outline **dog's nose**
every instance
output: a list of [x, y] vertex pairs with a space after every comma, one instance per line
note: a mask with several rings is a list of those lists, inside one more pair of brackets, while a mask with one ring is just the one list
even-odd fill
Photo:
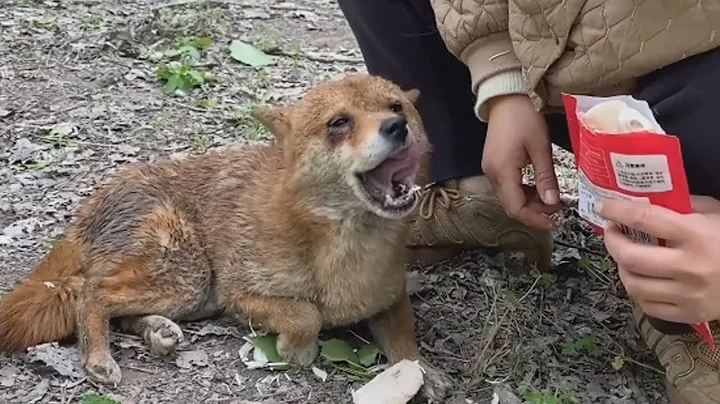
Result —
[[380, 134], [389, 140], [400, 144], [404, 144], [407, 140], [408, 133], [407, 124], [407, 119], [403, 117], [396, 116], [396, 117], [389, 118], [383, 121], [380, 126]]

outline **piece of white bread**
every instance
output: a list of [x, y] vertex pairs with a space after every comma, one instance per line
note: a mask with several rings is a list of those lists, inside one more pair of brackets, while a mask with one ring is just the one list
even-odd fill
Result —
[[608, 134], [619, 134], [640, 131], [648, 131], [657, 132], [654, 125], [639, 111], [620, 100], [609, 100], [595, 105], [585, 112], [580, 114], [580, 117], [587, 127], [595, 131]]
[[365, 385], [357, 390], [352, 392], [353, 404], [404, 404], [410, 401], [418, 392], [424, 383], [424, 371], [418, 361], [411, 361], [406, 359], [397, 363], [376, 376], [369, 382]]

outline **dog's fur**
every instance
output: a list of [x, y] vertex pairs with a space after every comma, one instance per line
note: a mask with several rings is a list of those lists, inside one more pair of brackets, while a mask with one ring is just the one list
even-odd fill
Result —
[[[189, 321], [229, 312], [257, 327], [279, 334], [277, 350], [288, 361], [307, 365], [317, 356], [317, 335], [323, 327], [345, 326], [368, 319], [375, 338], [393, 363], [405, 358], [422, 360], [416, 344], [413, 315], [405, 288], [405, 243], [408, 231], [407, 216], [393, 219], [376, 214], [359, 196], [350, 179], [352, 171], [367, 164], [369, 145], [378, 140], [380, 122], [399, 113], [407, 118], [411, 135], [427, 157], [430, 147], [414, 104], [418, 91], [404, 92], [392, 82], [366, 75], [354, 75], [317, 86], [293, 106], [258, 109], [253, 113], [275, 134], [275, 144], [246, 146], [175, 161], [135, 165], [125, 169], [83, 201], [62, 240], [48, 253], [29, 277], [0, 302], [0, 350], [17, 350], [78, 335], [85, 370], [93, 380], [117, 386], [122, 375], [109, 350], [109, 319], [117, 317], [124, 328], [143, 336], [153, 352], [167, 355], [184, 336], [174, 321]], [[427, 371], [424, 394], [441, 401], [449, 385], [447, 377], [424, 362]], [[328, 131], [328, 121], [341, 112], [353, 118], [353, 126], [340, 133]]]

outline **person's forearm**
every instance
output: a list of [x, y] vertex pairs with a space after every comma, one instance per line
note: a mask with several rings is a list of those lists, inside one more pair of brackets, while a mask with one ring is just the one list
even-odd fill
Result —
[[449, 51], [468, 66], [471, 74], [472, 90], [477, 96], [475, 111], [480, 120], [487, 122], [488, 116], [488, 100], [500, 96], [514, 94], [527, 94], [528, 90], [520, 62], [514, 53], [508, 29], [509, 16], [507, 2], [480, 0], [466, 1], [465, 7], [456, 7], [457, 0], [431, 0], [439, 32]]
[[479, 84], [475, 91], [477, 97], [475, 107], [475, 112], [478, 118], [484, 122], [488, 122], [491, 108], [494, 101], [503, 96], [521, 94], [525, 95], [528, 94], [528, 88], [525, 80], [522, 75], [521, 70], [515, 69], [501, 72], [487, 78]]

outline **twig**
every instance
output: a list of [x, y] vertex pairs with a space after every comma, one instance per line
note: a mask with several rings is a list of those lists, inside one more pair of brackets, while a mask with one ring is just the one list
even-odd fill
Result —
[[356, 332], [350, 329], [348, 331], [354, 336], [364, 343], [368, 345], [372, 344], [366, 339], [357, 334]]
[[[491, 330], [486, 342], [481, 351], [476, 355], [475, 362], [473, 366], [473, 371], [478, 371], [481, 367], [481, 363], [485, 362], [484, 357], [487, 351], [494, 340], [503, 322], [512, 310], [512, 308], [508, 306], [504, 311], [500, 318]], [[533, 283], [523, 296], [522, 295], [514, 305], [518, 306], [525, 300], [535, 288], [542, 277], [538, 275]], [[484, 371], [484, 366], [482, 366], [482, 371]]]
[[[75, 397], [77, 393], [77, 384], [73, 384], [73, 388], [70, 392], [69, 396], [67, 396], [65, 400], [61, 400], [61, 404], [68, 404], [72, 403], [72, 402]], [[66, 385], [63, 390], [63, 397], [67, 389]]]
[[608, 255], [607, 254], [589, 249], [585, 247], [579, 246], [560, 240], [555, 239], [557, 240], [554, 240], [555, 243], [564, 247], [569, 248], [577, 249], [579, 251], [592, 255], [604, 258]]
[[645, 364], [626, 356], [624, 353], [617, 353], [607, 348], [600, 346], [599, 348], [606, 353], [622, 358], [625, 361], [636, 365], [661, 375], [665, 375], [665, 372], [650, 365]]
[[363, 63], [363, 59], [343, 56], [339, 55], [323, 55], [304, 52], [290, 52], [278, 49], [268, 53], [273, 55], [294, 58], [298, 57], [321, 63], [338, 63], [361, 64]]
[[167, 98], [166, 101], [171, 104], [178, 106], [197, 112], [207, 113], [212, 111], [205, 109], [200, 108], [189, 105]]
[[516, 304], [518, 305], [524, 301], [530, 294], [535, 288], [538, 283], [542, 277], [542, 275], [538, 275], [533, 283], [524, 295], [519, 299], [518, 300]]
[[232, 5], [244, 8], [252, 8], [252, 5], [242, 2], [231, 0], [176, 0], [171, 2], [163, 3], [159, 4], [152, 7], [151, 10], [154, 11], [169, 7], [175, 7], [191, 5], [206, 5], [219, 4]]
[[73, 3], [79, 5], [91, 6], [95, 5], [95, 6], [99, 5], [105, 1], [103, 0], [73, 0]]
[[125, 364], [127, 365], [123, 365], [123, 367], [129, 369], [145, 373], [152, 374], [156, 374], [156, 372], [152, 370], [139, 367], [133, 365]]
[[119, 145], [108, 144], [102, 143], [90, 142], [79, 140], [72, 140], [72, 139], [67, 142], [71, 144], [73, 143], [86, 146], [91, 146], [102, 147], [111, 148], [116, 147]]

